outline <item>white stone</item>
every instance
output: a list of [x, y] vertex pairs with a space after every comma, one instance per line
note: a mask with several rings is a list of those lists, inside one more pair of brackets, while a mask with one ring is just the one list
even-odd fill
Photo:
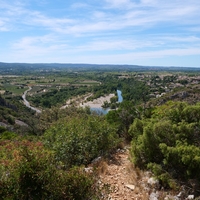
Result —
[[128, 185], [124, 185], [131, 190], [134, 190], [135, 189], [135, 185], [134, 185], [126, 184]]
[[157, 180], [152, 177], [148, 179], [148, 184], [152, 185], [156, 185], [159, 184], [158, 180]]
[[188, 200], [193, 199], [194, 199], [194, 195], [189, 195], [187, 198]]
[[88, 173], [92, 173], [93, 171], [93, 167], [88, 167], [83, 169], [86, 171], [84, 172]]
[[176, 196], [179, 197], [181, 198], [183, 196], [183, 192], [181, 192]]
[[159, 195], [156, 193], [154, 192], [150, 194], [149, 199], [150, 200], [158, 200]]

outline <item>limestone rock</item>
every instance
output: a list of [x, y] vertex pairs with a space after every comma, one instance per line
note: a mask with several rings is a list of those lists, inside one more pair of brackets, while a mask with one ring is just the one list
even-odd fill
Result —
[[132, 185], [128, 184], [124, 186], [128, 187], [127, 188], [133, 191], [135, 189], [135, 185]]

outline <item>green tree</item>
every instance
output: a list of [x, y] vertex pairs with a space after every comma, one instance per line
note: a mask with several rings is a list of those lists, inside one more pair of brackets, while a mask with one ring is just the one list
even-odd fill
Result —
[[150, 168], [161, 182], [162, 182], [164, 186], [176, 188], [177, 185], [175, 180], [186, 181], [190, 179], [195, 179], [200, 182], [199, 158], [200, 146], [200, 131], [199, 114], [200, 108], [198, 104], [193, 106], [180, 102], [168, 102], [161, 106], [155, 107], [150, 118], [136, 119], [130, 127], [129, 133], [133, 138], [131, 145], [131, 149], [132, 159], [135, 164], [136, 165], [142, 168]]
[[107, 123], [105, 119], [101, 116], [91, 116], [77, 116], [72, 118], [68, 117], [59, 121], [49, 128], [44, 135], [44, 141], [46, 146], [55, 151], [55, 156], [57, 161], [63, 162], [66, 168], [70, 168], [72, 166], [76, 165], [87, 164], [91, 162], [95, 158], [102, 155], [106, 154], [114, 148], [115, 148], [119, 141], [117, 136], [116, 131], [112, 126]]

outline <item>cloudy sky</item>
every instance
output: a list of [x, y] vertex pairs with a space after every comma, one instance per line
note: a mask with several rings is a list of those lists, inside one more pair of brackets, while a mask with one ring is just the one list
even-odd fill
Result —
[[0, 62], [7, 62], [50, 63], [54, 62], [61, 63], [83, 63], [106, 64], [132, 64], [153, 66], [177, 66], [200, 67], [200, 0], [83, 0], [0, 0]]

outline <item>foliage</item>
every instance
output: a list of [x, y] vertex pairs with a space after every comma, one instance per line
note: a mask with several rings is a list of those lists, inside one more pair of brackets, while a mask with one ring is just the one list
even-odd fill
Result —
[[27, 97], [28, 101], [31, 101], [37, 107], [42, 106], [40, 107], [50, 108], [58, 104], [62, 104], [68, 99], [75, 96], [82, 95], [90, 91], [90, 87], [80, 86], [79, 87], [73, 86], [68, 86], [68, 87], [60, 89], [52, 89], [52, 90], [45, 93], [36, 95], [31, 97], [29, 96]]
[[0, 142], [0, 195], [2, 199], [19, 199], [23, 200], [30, 199], [36, 200], [41, 199], [48, 199], [53, 200], [58, 199], [62, 200], [65, 199], [70, 200], [75, 199], [79, 200], [92, 199], [96, 199], [95, 179], [90, 175], [85, 173], [82, 168], [73, 168], [67, 171], [63, 170], [59, 164], [55, 162], [53, 153], [45, 148], [41, 142], [31, 142], [26, 140], [13, 142], [8, 140]]
[[132, 136], [128, 131], [131, 124], [133, 123], [134, 119], [139, 118], [141, 113], [134, 105], [132, 102], [128, 101], [123, 101], [120, 105], [120, 107], [116, 110], [110, 110], [106, 116], [107, 121], [111, 124], [117, 128], [117, 132], [119, 136], [123, 137], [128, 140], [131, 140]]
[[[135, 77], [130, 76], [128, 79], [119, 78], [119, 75], [104, 72], [104, 73], [100, 74], [97, 72], [91, 75], [89, 72], [85, 74], [77, 74], [77, 77], [73, 77], [74, 79], [73, 84], [69, 84], [64, 87], [59, 85], [59, 87], [52, 84], [50, 88], [45, 92], [39, 92], [31, 96], [27, 96], [27, 99], [37, 107], [50, 108], [59, 104], [63, 104], [66, 100], [72, 97], [88, 93], [92, 93], [92, 96], [88, 97], [87, 101], [93, 100], [102, 96], [112, 93], [116, 93], [117, 89], [123, 90], [123, 97], [125, 100], [135, 102], [133, 103], [138, 104], [142, 102], [146, 102], [149, 98], [149, 88], [145, 82], [136, 80]], [[78, 79], [80, 81], [86, 78], [90, 78], [90, 79], [98, 81], [100, 84], [87, 85], [83, 84], [77, 84]], [[116, 100], [118, 99], [114, 98], [111, 101], [112, 107], [117, 107]]]
[[128, 101], [132, 101], [135, 105], [142, 103], [142, 102], [145, 103], [149, 100], [149, 88], [144, 81], [139, 81], [134, 79], [136, 78], [130, 78], [128, 79], [122, 79], [118, 84], [120, 89], [122, 90], [123, 94], [123, 99]]
[[68, 117], [59, 121], [49, 128], [44, 135], [44, 142], [46, 146], [55, 151], [55, 157], [57, 161], [63, 162], [66, 168], [70, 168], [72, 166], [76, 165], [87, 164], [97, 157], [108, 153], [114, 148], [115, 148], [119, 141], [114, 128], [106, 122], [106, 120], [101, 116], [93, 116], [88, 115], [82, 116], [81, 115], [72, 118]]
[[[12, 131], [21, 135], [25, 135], [32, 134], [37, 135], [39, 134], [38, 123], [38, 116], [35, 115], [34, 111], [31, 110], [21, 103], [21, 97], [4, 98], [0, 96], [0, 122], [2, 122], [6, 124]], [[20, 126], [15, 123], [15, 120], [19, 120], [25, 123], [28, 126]]]
[[173, 187], [177, 187], [174, 180], [179, 180], [186, 181], [190, 179], [196, 179], [200, 182], [200, 122], [200, 117], [199, 113], [200, 109], [200, 105], [188, 105], [187, 103], [179, 102], [169, 102], [161, 106], [156, 107], [153, 112], [151, 118], [141, 119], [136, 119], [129, 129], [129, 134], [133, 136], [131, 153], [132, 151], [132, 159], [134, 163], [142, 168], [150, 168], [165, 186]]
[[50, 126], [59, 120], [64, 119], [62, 118], [68, 117], [72, 118], [80, 115], [84, 116], [90, 114], [90, 111], [88, 107], [86, 108], [78, 108], [74, 106], [69, 106], [71, 107], [66, 107], [65, 109], [61, 109], [58, 107], [53, 107], [49, 109], [44, 110], [40, 115], [39, 118], [38, 128], [40, 129], [40, 133], [44, 133]]
[[0, 127], [0, 140], [9, 140], [14, 138], [17, 137], [17, 134], [6, 130], [7, 129], [2, 129], [1, 125]]

